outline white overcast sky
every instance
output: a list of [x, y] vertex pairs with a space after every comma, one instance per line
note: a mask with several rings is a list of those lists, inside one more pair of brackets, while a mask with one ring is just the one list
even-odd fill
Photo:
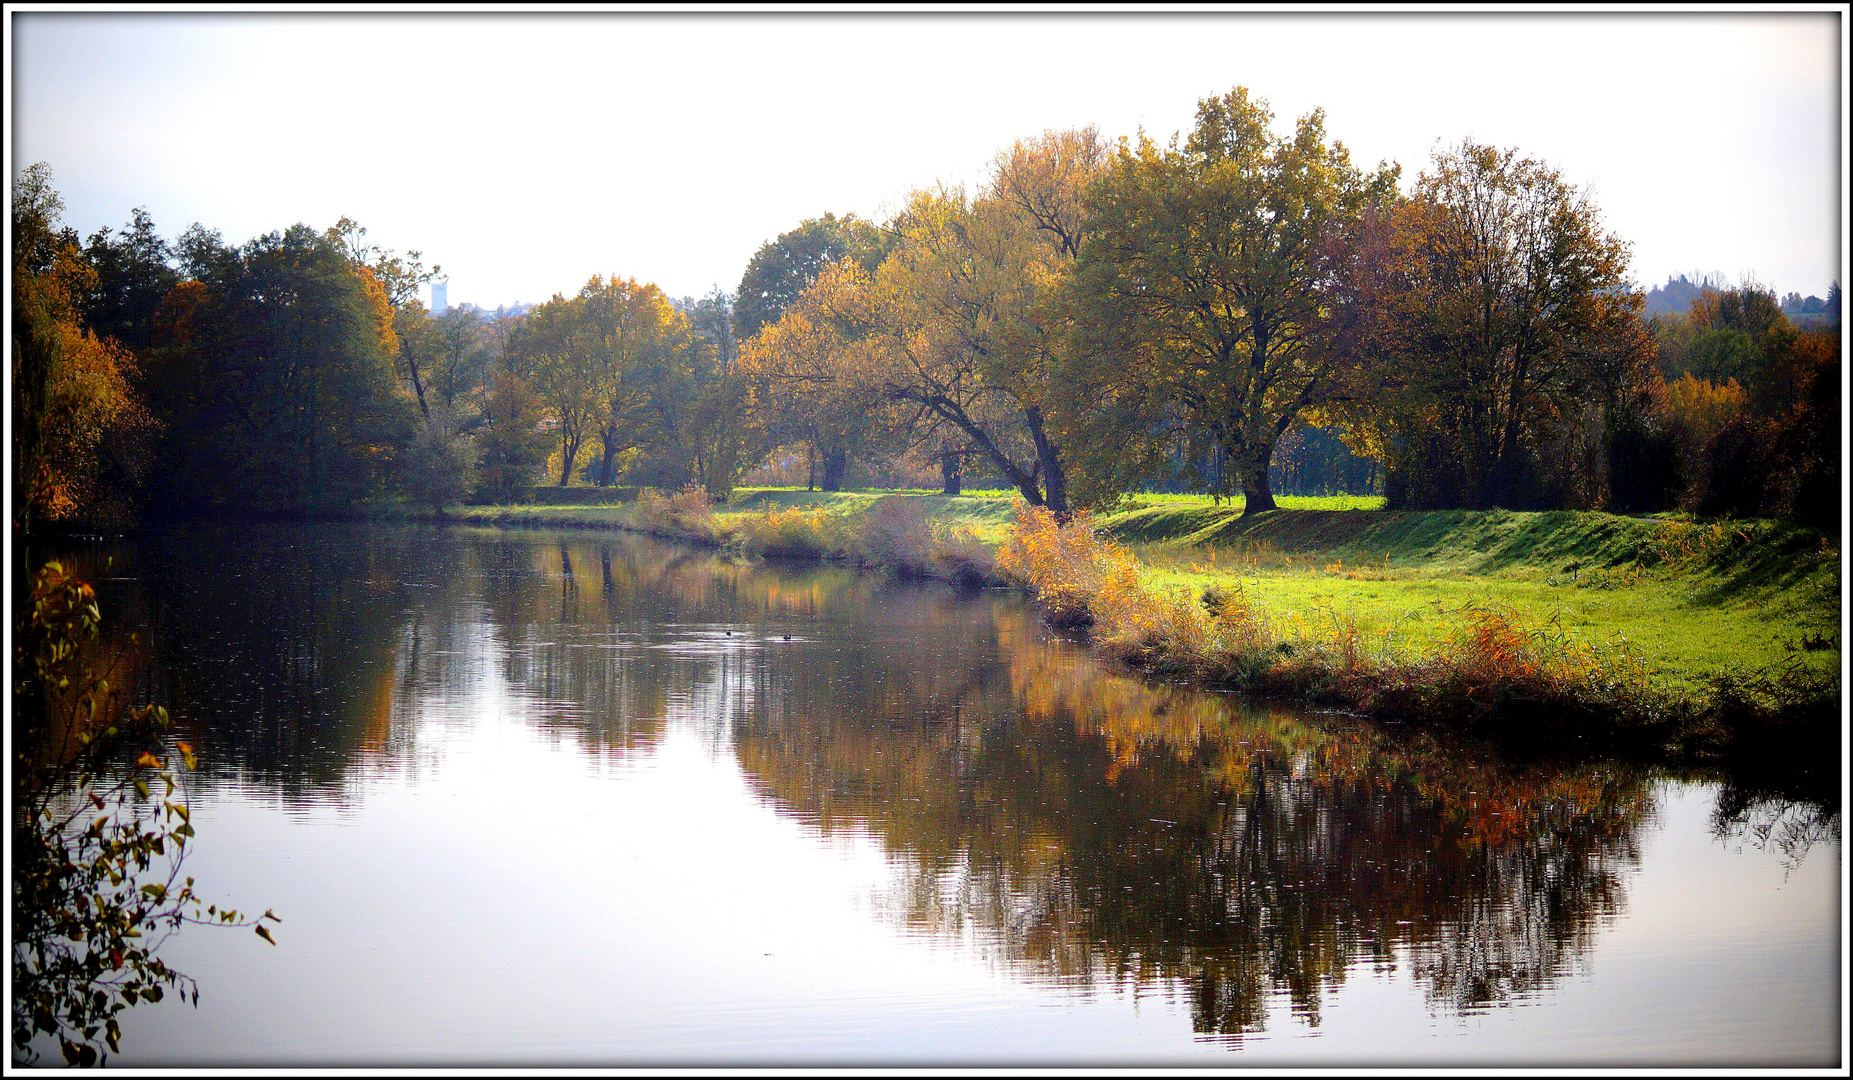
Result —
[[1196, 100], [1243, 84], [1272, 103], [1280, 130], [1317, 105], [1360, 165], [1395, 159], [1411, 182], [1435, 146], [1468, 136], [1546, 160], [1593, 194], [1607, 225], [1633, 243], [1635, 277], [1644, 287], [1693, 269], [1821, 296], [1841, 273], [1842, 18], [1839, 13], [1325, 13], [723, 14], [123, 13], [14, 9], [10, 14], [10, 170], [45, 160], [67, 205], [65, 221], [87, 235], [145, 205], [164, 236], [200, 220], [236, 242], [301, 221], [323, 228], [345, 213], [385, 247], [421, 250], [449, 274], [449, 299], [491, 306], [573, 292], [594, 272], [650, 279], [677, 297], [733, 286], [762, 242], [825, 210], [881, 217], [918, 186], [980, 180], [992, 156], [1018, 137], [1093, 123], [1111, 138], [1144, 130], [1161, 140], [1190, 124]]

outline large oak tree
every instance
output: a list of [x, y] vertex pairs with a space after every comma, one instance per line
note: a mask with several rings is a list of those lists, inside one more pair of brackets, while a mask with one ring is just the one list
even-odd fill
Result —
[[1165, 455], [1182, 443], [1194, 462], [1216, 452], [1230, 468], [1190, 477], [1213, 493], [1230, 494], [1239, 481], [1249, 513], [1275, 508], [1267, 473], [1276, 443], [1297, 418], [1322, 400], [1345, 353], [1333, 347], [1332, 291], [1345, 257], [1348, 233], [1366, 208], [1393, 196], [1397, 171], [1392, 165], [1368, 175], [1353, 166], [1342, 143], [1327, 143], [1322, 110], [1301, 117], [1291, 138], [1273, 135], [1267, 106], [1239, 86], [1227, 95], [1202, 100], [1189, 138], [1162, 149], [1146, 137], [1122, 145], [1091, 194], [1075, 295], [1077, 342], [1066, 370], [1069, 393], [1064, 426], [1083, 451], [1089, 487], [1120, 491], [1165, 470]]

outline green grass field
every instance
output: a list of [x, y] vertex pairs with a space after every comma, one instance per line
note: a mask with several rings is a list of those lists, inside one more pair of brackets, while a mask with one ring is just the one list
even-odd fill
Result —
[[1825, 673], [1839, 668], [1840, 553], [1814, 533], [1763, 521], [1710, 530], [1684, 523], [1569, 512], [1280, 513], [1243, 523], [1237, 511], [1158, 508], [1117, 515], [1103, 524], [1145, 563], [1148, 585], [1202, 590], [1234, 580], [1297, 636], [1326, 636], [1342, 620], [1354, 620], [1366, 639], [1385, 649], [1419, 653], [1436, 647], [1461, 627], [1463, 613], [1473, 607], [1499, 609], [1527, 628], [1595, 646], [1628, 649], [1647, 663], [1655, 684], [1688, 693], [1731, 666], [1767, 672], [1792, 663]]

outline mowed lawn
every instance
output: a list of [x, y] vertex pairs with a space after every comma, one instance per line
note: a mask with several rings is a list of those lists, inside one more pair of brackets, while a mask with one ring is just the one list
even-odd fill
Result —
[[[1468, 611], [1494, 609], [1545, 639], [1557, 638], [1632, 655], [1645, 664], [1654, 683], [1690, 692], [1731, 667], [1770, 673], [1792, 663], [1824, 674], [1839, 668], [1840, 551], [1804, 530], [1763, 522], [1729, 526], [1728, 536], [1684, 523], [1591, 513], [1445, 512], [1266, 516], [1248, 524], [1229, 512], [1187, 514], [1155, 508], [1109, 518], [1105, 524], [1142, 558], [1148, 585], [1202, 590], [1238, 582], [1286, 635], [1324, 641], [1348, 621], [1376, 648], [1418, 655], [1443, 645], [1463, 629]], [[1710, 540], [1683, 552], [1678, 541], [1682, 526], [1688, 540]]]

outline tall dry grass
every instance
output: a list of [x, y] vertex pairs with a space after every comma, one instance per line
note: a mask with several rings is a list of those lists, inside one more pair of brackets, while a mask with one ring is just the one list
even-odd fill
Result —
[[844, 557], [847, 552], [847, 528], [842, 514], [821, 509], [769, 508], [765, 512], [738, 520], [734, 527], [734, 544], [741, 553], [801, 559], [827, 559]]
[[1089, 515], [1077, 514], [1064, 525], [1050, 511], [1019, 502], [1011, 535], [997, 552], [997, 569], [1006, 579], [1030, 591], [1051, 621], [1061, 625], [1089, 627], [1096, 646], [1114, 658], [1224, 680], [1251, 669], [1277, 644], [1274, 630], [1238, 584], [1217, 593], [1206, 604], [1184, 587], [1156, 591], [1143, 582], [1139, 561], [1124, 547], [1098, 533]]
[[743, 554], [808, 559], [852, 561], [866, 567], [881, 567], [905, 576], [938, 578], [974, 584], [988, 583], [997, 577], [993, 549], [968, 526], [957, 526], [931, 520], [926, 504], [916, 498], [885, 496], [858, 512], [847, 513], [825, 509], [767, 509], [764, 513], [740, 516], [721, 536], [722, 545]]
[[722, 538], [714, 519], [712, 499], [701, 485], [692, 482], [673, 495], [666, 495], [654, 489], [645, 489], [639, 492], [633, 513], [637, 526], [647, 532], [708, 544], [718, 543]]

